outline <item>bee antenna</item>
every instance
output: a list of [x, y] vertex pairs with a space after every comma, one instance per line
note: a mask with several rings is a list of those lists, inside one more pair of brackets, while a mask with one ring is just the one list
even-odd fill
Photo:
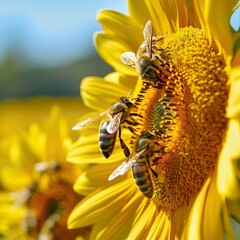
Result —
[[131, 89], [128, 94], [128, 96], [127, 94], [128, 99], [131, 94], [133, 90], [134, 89]]
[[144, 99], [144, 96], [137, 96], [137, 97], [130, 99], [133, 100], [140, 100]]

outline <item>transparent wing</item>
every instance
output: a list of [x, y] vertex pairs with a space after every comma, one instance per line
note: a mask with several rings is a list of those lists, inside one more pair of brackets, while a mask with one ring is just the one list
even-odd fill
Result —
[[133, 159], [129, 159], [131, 160], [127, 160], [123, 162], [122, 163], [122, 164], [115, 169], [110, 176], [109, 175], [108, 181], [111, 181], [117, 177], [123, 175], [129, 171], [132, 167], [135, 162], [135, 160]]
[[48, 171], [51, 172], [49, 171], [53, 172], [57, 172], [60, 168], [60, 163], [56, 161], [52, 160], [54, 161], [46, 162], [39, 162], [34, 165], [34, 167], [36, 171], [37, 172], [41, 174]]
[[153, 33], [152, 26], [152, 24], [150, 20], [149, 19], [145, 26], [143, 32], [144, 37], [145, 41], [148, 37], [152, 37]]
[[99, 114], [86, 119], [87, 120], [82, 121], [78, 123], [74, 126], [73, 125], [72, 130], [79, 130], [85, 127], [91, 123], [97, 120], [102, 118], [104, 115], [108, 114], [109, 110], [105, 111]]
[[151, 58], [152, 56], [152, 37], [153, 33], [151, 21], [150, 20], [146, 23], [143, 33], [144, 37], [146, 46], [146, 50], [149, 57]]
[[136, 56], [135, 53], [131, 52], [126, 52], [122, 54], [121, 54], [120, 58], [121, 60], [124, 64], [135, 68], [135, 64], [137, 59], [136, 60]]
[[121, 119], [123, 112], [121, 112], [117, 114], [113, 117], [112, 118], [108, 125], [107, 125], [106, 129], [109, 134], [112, 134], [116, 132], [119, 128], [121, 121]]
[[55, 213], [51, 215], [44, 221], [39, 233], [39, 238], [37, 239], [53, 239], [54, 235], [53, 237], [53, 228], [54, 230], [59, 221], [60, 217], [58, 213]]
[[140, 151], [133, 157], [133, 154], [131, 154], [124, 162], [123, 161], [121, 165], [116, 168], [110, 176], [109, 175], [108, 181], [110, 181], [114, 179], [119, 176], [123, 175], [128, 172], [143, 153], [144, 152], [146, 151], [146, 148], [145, 148]]
[[34, 165], [35, 170], [39, 173], [42, 173], [48, 169], [49, 165], [49, 163], [45, 162], [39, 162]]

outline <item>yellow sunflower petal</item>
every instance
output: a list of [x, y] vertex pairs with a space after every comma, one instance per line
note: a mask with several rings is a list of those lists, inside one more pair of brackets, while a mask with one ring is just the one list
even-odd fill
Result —
[[142, 199], [138, 193], [131, 198], [129, 200], [121, 209], [121, 211], [120, 211], [114, 215], [112, 219], [107, 223], [107, 227], [106, 228], [106, 223], [102, 224], [103, 223], [99, 222], [95, 225], [91, 234], [91, 239], [103, 239], [101, 240], [109, 239], [113, 240], [126, 239], [135, 218], [135, 213], [141, 203]]
[[[82, 164], [88, 164], [105, 163], [109, 163], [118, 161], [122, 159], [124, 160], [124, 156], [122, 150], [120, 150], [120, 147], [118, 143], [116, 144], [115, 149], [115, 150], [111, 156], [107, 159], [100, 153], [98, 141], [98, 134], [95, 134], [91, 136], [81, 136], [72, 146], [69, 151], [67, 156], [67, 160], [73, 163]], [[91, 149], [91, 151], [88, 150]]]
[[86, 111], [86, 107], [82, 103], [79, 97], [77, 98], [68, 97], [64, 98], [42, 97], [33, 98], [21, 100], [10, 100], [1, 102], [0, 107], [1, 116], [0, 121], [0, 138], [5, 137], [11, 135], [15, 135], [19, 129], [26, 130], [28, 129], [30, 124], [34, 122], [38, 123], [42, 123], [45, 119], [51, 108], [54, 104], [59, 105], [63, 110], [63, 117], [68, 119], [69, 124], [73, 124], [79, 114], [80, 110], [82, 112]]
[[68, 138], [67, 127], [67, 122], [60, 118], [60, 109], [58, 106], [54, 106], [51, 110], [49, 119], [48, 120], [46, 128], [46, 145], [45, 143], [46, 149], [46, 160], [52, 161], [50, 160], [56, 159], [61, 162], [65, 161], [66, 152], [68, 147], [67, 144], [70, 145], [70, 139]]
[[[113, 172], [118, 166], [120, 162], [115, 162], [117, 163], [108, 164], [104, 164], [94, 165], [87, 169], [81, 174], [77, 180], [74, 185], [74, 190], [81, 195], [87, 195], [94, 191], [98, 188], [102, 187], [104, 184], [108, 183], [108, 177], [112, 171]], [[122, 178], [122, 176], [118, 178], [120, 179], [124, 179], [124, 175]]]
[[196, 19], [197, 17], [197, 23], [198, 21], [200, 25], [199, 27], [204, 30], [203, 31], [208, 39], [211, 45], [212, 41], [212, 37], [208, 24], [206, 23], [205, 16], [205, 9], [206, 1], [202, 0], [194, 0], [192, 1], [193, 5], [193, 9], [195, 17]]
[[141, 215], [136, 222], [132, 227], [131, 231], [127, 239], [147, 239], [148, 233], [155, 220], [156, 214], [156, 209], [155, 205], [151, 202], [147, 205], [146, 209], [143, 211]]
[[201, 240], [202, 238], [201, 228], [202, 222], [203, 212], [205, 201], [206, 193], [207, 193], [210, 182], [210, 179], [208, 179], [201, 190], [201, 191], [198, 195], [194, 203], [188, 219], [187, 224], [185, 228], [185, 230], [183, 234], [184, 238], [182, 239], [187, 239], [192, 240], [190, 239]]
[[[85, 105], [92, 109], [96, 110], [101, 111], [107, 110], [113, 103], [113, 99], [117, 99], [115, 101], [119, 101], [119, 97], [126, 96], [128, 95], [129, 90], [126, 86], [117, 84], [109, 81], [104, 81], [104, 79], [97, 77], [87, 77], [82, 80], [81, 87], [81, 95]], [[108, 76], [109, 79], [112, 76]], [[116, 74], [113, 75], [116, 77]], [[99, 99], [101, 99], [100, 103]]]
[[178, 17], [178, 12], [177, 5], [175, 0], [164, 1], [164, 0], [158, 1], [160, 0], [155, 0], [151, 1], [147, 1], [146, 4], [149, 10], [151, 18], [150, 19], [152, 23], [156, 35], [161, 35], [170, 34], [177, 31], [179, 26]]
[[240, 118], [240, 96], [239, 92], [240, 88], [240, 66], [237, 66], [233, 68], [232, 67], [229, 81], [231, 85], [229, 95], [228, 105], [227, 110], [227, 116], [230, 118]]
[[[100, 221], [105, 218], [112, 218], [118, 210], [123, 208], [129, 200], [129, 196], [132, 196], [134, 192], [132, 186], [133, 186], [131, 178], [130, 179], [119, 182], [111, 187], [111, 183], [109, 183], [102, 188], [92, 194], [89, 195], [76, 206], [71, 213], [68, 220], [68, 227], [71, 229], [85, 226], [93, 224], [96, 222]], [[118, 207], [114, 209], [112, 207], [114, 205]]]
[[115, 83], [119, 85], [120, 85], [121, 88], [126, 89], [132, 89], [134, 88], [136, 84], [137, 78], [133, 76], [128, 76], [120, 74], [117, 72], [112, 72], [104, 77], [104, 81], [105, 80], [108, 82]]
[[228, 63], [230, 59], [228, 60], [226, 59], [233, 55], [232, 54], [233, 38], [230, 23], [230, 19], [232, 11], [237, 2], [236, 0], [221, 1], [215, 0], [208, 0], [210, 1], [206, 1], [204, 12], [206, 21], [207, 21], [209, 27], [212, 35], [218, 45], [218, 49], [224, 51], [225, 58], [227, 63]]
[[[137, 52], [137, 46], [141, 44], [143, 41], [143, 37], [142, 32], [144, 27], [140, 24], [134, 19], [130, 17], [115, 11], [108, 10], [104, 10], [99, 12], [97, 19], [103, 27], [103, 28], [107, 34], [113, 35], [116, 39], [116, 41], [121, 38], [121, 41], [127, 42], [129, 47], [129, 51]], [[131, 33], [131, 38], [129, 38], [129, 34], [125, 34], [127, 33]], [[122, 31], [122, 29], [125, 29], [125, 32]], [[141, 36], [142, 34], [142, 39], [138, 36]]]
[[[205, 199], [203, 214], [202, 225], [202, 238], [205, 239], [213, 239], [215, 238], [220, 240], [225, 238], [223, 233], [224, 231], [221, 216], [221, 200], [216, 184], [216, 170], [212, 176], [211, 181]], [[211, 219], [211, 221], [208, 220]]]
[[[0, 171], [1, 175], [0, 179], [1, 181], [1, 185], [5, 187], [4, 188], [9, 190], [13, 190], [13, 191], [17, 189], [22, 188], [29, 185], [31, 182], [31, 178], [32, 176], [27, 173], [29, 172], [25, 170], [17, 167], [15, 168], [14, 168], [11, 166], [4, 166], [6, 167], [2, 167]], [[18, 181], [15, 180], [18, 179]], [[14, 179], [13, 177], [14, 175]]]
[[103, 59], [118, 72], [126, 74], [126, 75], [137, 76], [137, 73], [135, 69], [128, 66], [127, 66], [121, 62], [120, 58], [121, 54], [131, 49], [129, 45], [121, 40], [122, 39], [116, 40], [115, 36], [109, 34], [101, 33], [97, 33], [95, 37], [95, 42], [98, 52]]
[[11, 198], [11, 193], [7, 192], [3, 191], [5, 192], [0, 192], [0, 200], [1, 204], [3, 204], [12, 203], [13, 201], [12, 196]]
[[184, 227], [187, 221], [187, 218], [194, 202], [192, 198], [188, 204], [184, 204], [178, 211], [174, 212], [171, 221], [171, 229], [170, 236], [177, 236], [179, 239], [182, 234]]
[[151, 15], [152, 14], [150, 14], [145, 1], [141, 1], [141, 4], [139, 4], [139, 0], [128, 0], [128, 5], [129, 15], [138, 22], [142, 24], [142, 30], [146, 23], [149, 19]]
[[239, 171], [238, 167], [237, 162], [240, 158], [240, 124], [238, 120], [231, 119], [229, 123], [226, 139], [221, 153], [219, 158], [217, 183], [220, 194], [231, 200], [236, 200], [240, 198]]
[[167, 239], [168, 237], [170, 225], [170, 222], [164, 211], [161, 210], [156, 216], [156, 217], [151, 227], [147, 237], [149, 239]]
[[179, 27], [186, 27], [189, 23], [189, 18], [187, 8], [188, 8], [187, 3], [187, 1], [176, 1], [176, 2], [178, 9], [177, 14], [178, 12], [178, 16], [177, 20]]

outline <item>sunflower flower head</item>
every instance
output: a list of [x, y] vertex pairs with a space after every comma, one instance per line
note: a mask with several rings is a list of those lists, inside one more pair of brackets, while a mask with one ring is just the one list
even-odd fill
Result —
[[[96, 46], [99, 53], [116, 71], [103, 78], [91, 77], [84, 79], [81, 85], [81, 93], [86, 105], [102, 113], [80, 123], [81, 135], [68, 154], [68, 161], [91, 165], [80, 176], [73, 187], [77, 192], [86, 196], [74, 209], [69, 218], [69, 228], [75, 228], [93, 225], [91, 239], [212, 239], [224, 239], [224, 233], [234, 239], [234, 233], [231, 226], [231, 216], [239, 222], [240, 218], [239, 200], [240, 196], [239, 177], [237, 163], [239, 159], [239, 136], [239, 95], [238, 90], [240, 78], [240, 62], [234, 47], [239, 39], [239, 32], [233, 32], [228, 21], [237, 2], [192, 1], [188, 4], [184, 1], [138, 1], [128, 0], [129, 16], [107, 10], [100, 11], [98, 18], [105, 32], [96, 34]], [[112, 148], [107, 160], [99, 154], [97, 138], [102, 153]], [[99, 132], [97, 118], [109, 115], [109, 120], [102, 120]], [[132, 104], [130, 108], [126, 103], [120, 96], [126, 96]], [[109, 108], [110, 100], [117, 102]], [[90, 122], [94, 125], [90, 130], [87, 126]], [[104, 99], [100, 107], [99, 101], [104, 95]], [[101, 83], [102, 89], [97, 88]]]
[[0, 199], [1, 205], [0, 210], [1, 214], [0, 235], [7, 239], [74, 239], [78, 236], [83, 236], [87, 234], [88, 229], [82, 230], [67, 230], [66, 220], [73, 206], [82, 198], [72, 190], [72, 185], [80, 171], [80, 169], [65, 161], [67, 151], [71, 144], [72, 140], [68, 134], [66, 120], [62, 118], [59, 106], [53, 106], [50, 115], [43, 127], [36, 123], [31, 123], [28, 133], [21, 130], [12, 137], [8, 149], [4, 151], [9, 153], [2, 159], [1, 166], [1, 182], [2, 188], [0, 192]]

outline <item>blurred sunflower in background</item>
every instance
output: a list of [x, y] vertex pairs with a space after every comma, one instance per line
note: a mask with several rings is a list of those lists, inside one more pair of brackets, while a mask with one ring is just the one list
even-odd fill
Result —
[[[111, 156], [106, 160], [99, 152], [98, 139], [99, 135], [111, 138], [111, 133], [102, 129], [99, 134], [99, 122], [85, 116], [82, 120], [81, 136], [73, 145], [68, 154], [68, 161], [82, 165], [88, 164], [90, 166], [82, 172], [74, 186], [75, 192], [86, 196], [73, 210], [68, 220], [69, 228], [76, 229], [88, 226], [93, 226], [89, 239], [224, 239], [226, 235], [230, 240], [236, 237], [232, 226], [240, 223], [240, 189], [239, 182], [240, 138], [240, 53], [239, 48], [240, 32], [232, 29], [230, 25], [230, 16], [238, 8], [237, 1], [205, 1], [201, 0], [189, 1], [170, 1], [148, 0], [144, 1], [128, 0], [129, 16], [110, 10], [101, 10], [98, 17], [104, 31], [95, 35], [96, 48], [101, 57], [116, 70], [104, 78], [92, 77], [85, 78], [81, 84], [81, 95], [85, 104], [92, 109], [102, 116], [112, 103], [119, 101], [119, 97], [128, 96], [135, 106], [130, 111], [129, 121], [121, 124], [122, 132], [120, 145], [116, 139], [116, 146]], [[125, 157], [122, 150], [123, 140], [130, 151], [130, 156]], [[152, 141], [143, 134], [144, 130], [154, 137]], [[117, 178], [108, 180], [109, 175], [113, 172]], [[133, 177], [129, 169], [128, 164], [133, 167]], [[146, 24], [150, 19], [153, 30]], [[91, 123], [91, 127], [86, 125], [84, 119]], [[114, 146], [115, 139], [109, 141]], [[139, 149], [144, 141], [144, 148]], [[124, 63], [119, 60], [121, 55]]]
[[[69, 127], [67, 122], [73, 122], [72, 118], [79, 109], [79, 105], [80, 101], [72, 98], [55, 99], [53, 98], [36, 98], [31, 100], [15, 101], [6, 101], [0, 105], [1, 111], [3, 114], [1, 120], [1, 129], [8, 125], [13, 127], [1, 131], [2, 138], [0, 143], [1, 149], [0, 178], [0, 184], [1, 188], [0, 193], [0, 239], [82, 239], [88, 236], [89, 228], [73, 230], [68, 230], [66, 222], [69, 214], [76, 203], [83, 198], [72, 190], [72, 186], [77, 177], [81, 172], [81, 168], [74, 166], [70, 163], [66, 162], [66, 154], [72, 142], [77, 137], [69, 133]], [[74, 113], [69, 115], [69, 111]], [[48, 113], [50, 117], [46, 117]]]

